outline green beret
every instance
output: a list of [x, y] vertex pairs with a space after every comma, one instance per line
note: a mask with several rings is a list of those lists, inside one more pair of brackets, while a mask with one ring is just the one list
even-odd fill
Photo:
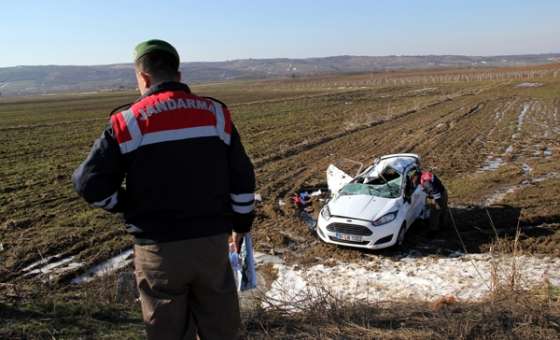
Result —
[[177, 60], [178, 63], [180, 59], [176, 49], [172, 45], [165, 41], [156, 39], [152, 39], [138, 44], [135, 48], [134, 55], [134, 60], [135, 62], [140, 58], [148, 53], [156, 51], [160, 51], [168, 53], [174, 56]]

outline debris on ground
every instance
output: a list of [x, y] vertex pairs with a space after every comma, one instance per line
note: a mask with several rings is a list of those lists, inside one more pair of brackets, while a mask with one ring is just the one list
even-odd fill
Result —
[[307, 225], [310, 232], [314, 234], [317, 223], [316, 215], [330, 196], [330, 192], [326, 187], [322, 186], [316, 187], [311, 186], [309, 187], [303, 187], [296, 193], [292, 197], [292, 201], [298, 217]]

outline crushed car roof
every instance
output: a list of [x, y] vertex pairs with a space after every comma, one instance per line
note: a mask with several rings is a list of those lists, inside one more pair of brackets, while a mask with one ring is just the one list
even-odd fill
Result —
[[367, 177], [378, 177], [380, 172], [382, 172], [386, 167], [390, 166], [397, 171], [402, 174], [407, 167], [415, 163], [419, 163], [419, 157], [414, 154], [397, 154], [393, 155], [389, 155], [381, 157], [376, 165], [368, 172]]

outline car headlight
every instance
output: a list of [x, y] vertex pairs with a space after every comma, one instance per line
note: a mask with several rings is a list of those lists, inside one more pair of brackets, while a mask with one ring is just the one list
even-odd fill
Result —
[[396, 218], [398, 211], [394, 211], [396, 212], [391, 212], [387, 214], [386, 214], [372, 222], [374, 226], [378, 226], [391, 222]]
[[321, 210], [321, 215], [323, 218], [327, 220], [330, 219], [331, 215], [330, 210], [327, 205]]

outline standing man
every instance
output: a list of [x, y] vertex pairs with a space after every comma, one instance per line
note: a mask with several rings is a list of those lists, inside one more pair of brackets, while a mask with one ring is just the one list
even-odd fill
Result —
[[427, 195], [427, 206], [430, 210], [430, 231], [434, 233], [440, 231], [441, 227], [446, 225], [445, 224], [448, 202], [448, 195], [446, 190], [439, 178], [429, 171], [423, 171], [420, 178], [420, 183], [424, 191]]
[[253, 221], [255, 179], [253, 167], [245, 151], [226, 105], [216, 99], [198, 96], [192, 93], [187, 85], [180, 82], [179, 55], [173, 46], [163, 40], [150, 40], [135, 46], [135, 69], [137, 82], [141, 97], [128, 108], [111, 116], [110, 124], [96, 141], [89, 155], [74, 173], [73, 182], [76, 191], [89, 203], [113, 213], [124, 213], [126, 228], [135, 238], [135, 271], [148, 338], [161, 340], [194, 337], [195, 332], [203, 339], [234, 339], [239, 336], [240, 318], [236, 289], [228, 255], [228, 235], [233, 231], [234, 242], [239, 243], [243, 234], [249, 232]]

